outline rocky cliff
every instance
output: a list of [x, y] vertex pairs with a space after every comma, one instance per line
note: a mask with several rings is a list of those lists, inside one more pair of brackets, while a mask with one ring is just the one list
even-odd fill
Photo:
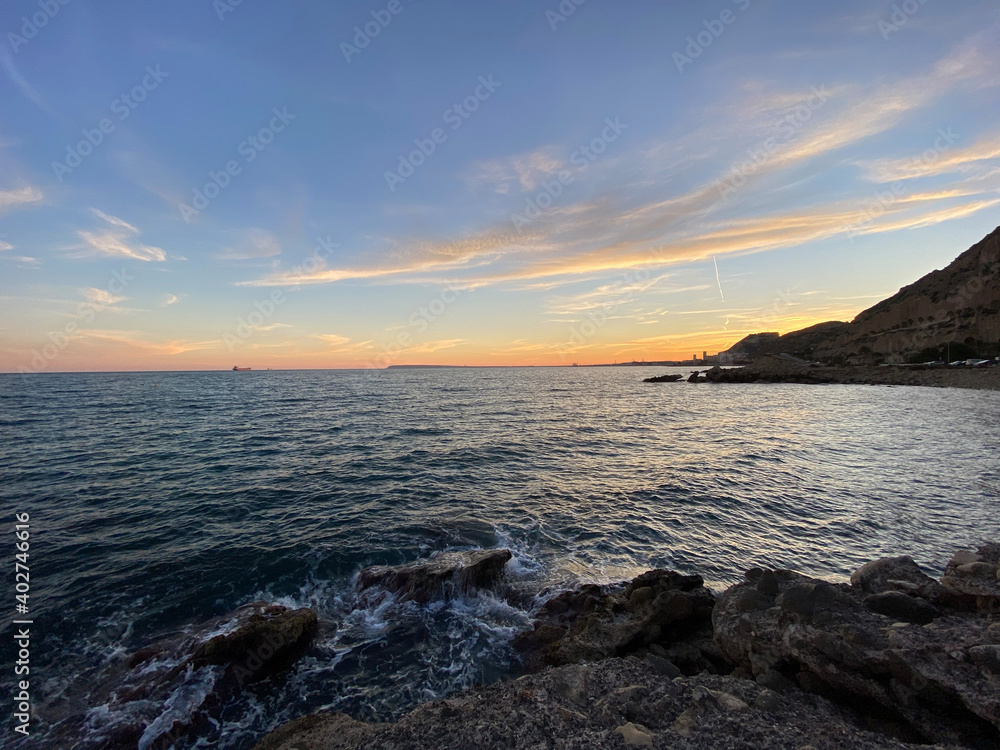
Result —
[[733, 346], [729, 352], [735, 355], [748, 357], [785, 352], [822, 360], [869, 364], [873, 361], [903, 362], [917, 355], [933, 358], [946, 356], [948, 343], [954, 348], [953, 356], [960, 357], [972, 352], [985, 355], [996, 354], [1000, 337], [1000, 227], [941, 270], [933, 271], [889, 298], [862, 312], [851, 323], [835, 322], [825, 323], [778, 337], [749, 337]]

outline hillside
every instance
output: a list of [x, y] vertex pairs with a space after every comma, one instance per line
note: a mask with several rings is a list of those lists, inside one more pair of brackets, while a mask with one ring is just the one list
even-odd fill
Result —
[[779, 336], [771, 334], [754, 334], [735, 344], [727, 353], [737, 358], [751, 358], [764, 354], [789, 353], [818, 360], [863, 364], [942, 358], [950, 354], [952, 358], [980, 355], [993, 357], [1000, 352], [1000, 231], [999, 227], [943, 269], [934, 271], [861, 313], [852, 322], [828, 322]]

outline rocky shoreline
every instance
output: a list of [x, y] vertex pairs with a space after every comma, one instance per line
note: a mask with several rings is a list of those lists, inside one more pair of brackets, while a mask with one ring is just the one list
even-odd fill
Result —
[[[982, 368], [962, 367], [897, 366], [818, 366], [774, 356], [764, 356], [745, 367], [727, 368], [715, 367], [709, 370], [693, 372], [686, 382], [741, 383], [855, 384], [941, 387], [986, 390], [1000, 390], [1000, 366]], [[642, 382], [676, 382], [679, 378], [669, 375], [646, 379]]]
[[[478, 748], [790, 748], [818, 750], [838, 748], [1000, 748], [1000, 543], [955, 553], [940, 580], [931, 579], [908, 557], [878, 559], [857, 570], [848, 585], [813, 579], [788, 570], [748, 570], [743, 582], [716, 596], [698, 576], [657, 569], [615, 586], [584, 586], [549, 598], [538, 611], [533, 628], [515, 640], [526, 675], [424, 704], [392, 723], [366, 723], [340, 713], [314, 713], [280, 727], [256, 744], [255, 750], [306, 750]], [[506, 549], [444, 555], [360, 578], [374, 588], [387, 579], [414, 601], [454, 595], [456, 580], [466, 593], [482, 586], [504, 587], [501, 568], [511, 555]]]

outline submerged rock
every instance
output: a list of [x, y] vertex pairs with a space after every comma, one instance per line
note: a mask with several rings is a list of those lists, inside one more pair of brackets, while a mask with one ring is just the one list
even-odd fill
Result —
[[[852, 579], [854, 586], [832, 584], [787, 571], [756, 572], [721, 596], [712, 615], [716, 642], [726, 656], [759, 681], [773, 686], [794, 682], [807, 691], [818, 693], [861, 711], [884, 732], [905, 737], [984, 748], [1000, 747], [1000, 681], [988, 671], [989, 654], [977, 649], [991, 642], [990, 620], [979, 613], [938, 608], [917, 594], [936, 589], [914, 573], [911, 565], [898, 559], [861, 568]], [[915, 589], [877, 591], [894, 585], [891, 580], [917, 584]]]
[[508, 549], [491, 549], [438, 553], [429, 558], [397, 566], [373, 566], [360, 571], [358, 582], [359, 590], [365, 591], [376, 586], [398, 595], [401, 600], [412, 600], [418, 603], [425, 603], [437, 597], [447, 598], [492, 586], [499, 578], [505, 565], [513, 556]]
[[855, 750], [918, 750], [914, 746], [868, 732], [851, 717], [824, 699], [795, 690], [780, 696], [748, 680], [711, 675], [665, 680], [646, 663], [632, 658], [611, 658], [592, 664], [550, 668], [540, 673], [471, 690], [422, 705], [392, 724], [364, 724], [341, 714], [318, 714], [284, 725], [257, 744], [253, 750], [455, 750], [535, 750], [542, 747], [569, 750], [641, 747], [742, 750], [769, 750], [773, 748], [851, 748]]

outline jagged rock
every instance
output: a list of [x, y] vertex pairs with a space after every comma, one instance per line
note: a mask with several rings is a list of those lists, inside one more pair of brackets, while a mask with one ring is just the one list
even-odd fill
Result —
[[997, 675], [1000, 675], [1000, 645], [981, 645], [969, 649], [969, 656], [972, 661], [979, 666]]
[[306, 608], [290, 610], [282, 606], [258, 602], [241, 608], [233, 614], [238, 625], [231, 632], [216, 636], [201, 644], [193, 653], [190, 661], [194, 666], [221, 665], [241, 683], [265, 678], [287, 664], [289, 660], [300, 654], [316, 634], [319, 622], [314, 611]]
[[[708, 630], [714, 598], [699, 576], [687, 576], [672, 571], [656, 570], [641, 574], [629, 584], [606, 588], [590, 585], [563, 593], [547, 602], [538, 613], [533, 631], [521, 635], [513, 642], [529, 669], [537, 670], [546, 665], [561, 665], [626, 655], [647, 647], [658, 647], [657, 655], [685, 671], [713, 668], [710, 659], [725, 663], [711, 641]], [[689, 643], [676, 643], [696, 635], [702, 629], [706, 653]]]
[[356, 748], [371, 748], [376, 746], [369, 743], [371, 738], [383, 725], [358, 721], [343, 713], [336, 712], [310, 714], [284, 724], [269, 734], [254, 746], [253, 750], [352, 750]]
[[645, 747], [653, 747], [653, 735], [643, 726], [630, 722], [615, 729], [622, 737], [625, 743], [630, 746]]
[[[146, 747], [166, 748], [217, 723], [219, 711], [248, 685], [289, 667], [305, 650], [318, 630], [317, 614], [309, 609], [291, 609], [263, 602], [255, 602], [202, 625], [192, 631], [161, 640], [136, 652], [118, 668], [114, 668], [98, 682], [91, 696], [97, 706], [103, 701], [105, 712], [99, 726], [88, 731], [86, 741], [73, 745], [79, 750]], [[186, 697], [176, 705], [170, 698], [181, 693]]]
[[779, 697], [748, 680], [711, 675], [665, 680], [646, 663], [631, 659], [612, 658], [591, 664], [552, 668], [521, 678], [474, 689], [422, 705], [392, 724], [363, 724], [339, 715], [318, 714], [283, 726], [261, 741], [253, 750], [468, 750], [537, 750], [544, 747], [565, 750], [598, 750], [602, 748], [644, 747], [741, 750], [763, 750], [814, 747], [860, 750], [916, 750], [920, 749], [864, 730], [853, 718], [823, 698], [795, 691]]
[[412, 600], [418, 603], [425, 603], [437, 597], [446, 598], [488, 587], [497, 581], [505, 565], [513, 556], [506, 548], [438, 553], [428, 558], [397, 566], [375, 566], [363, 569], [359, 574], [358, 585], [360, 590], [364, 591], [376, 586], [398, 595], [401, 600]]
[[924, 573], [910, 556], [883, 558], [865, 564], [851, 575], [851, 585], [868, 594], [878, 594], [888, 591], [918, 592], [918, 595], [928, 598], [935, 598], [942, 587], [937, 581]]
[[940, 611], [928, 602], [918, 597], [905, 594], [898, 591], [886, 591], [881, 593], [868, 596], [864, 601], [865, 606], [872, 611], [906, 623], [928, 624], [940, 615]]
[[977, 552], [961, 550], [955, 554], [947, 566], [941, 582], [945, 588], [960, 595], [974, 598], [978, 607], [985, 612], [1000, 613], [1000, 556], [1000, 544], [993, 543], [981, 546]]
[[[873, 601], [902, 606], [900, 597], [912, 600], [922, 613], [931, 604], [899, 591], [867, 595], [859, 576], [857, 586], [835, 585], [787, 571], [770, 571], [770, 575], [758, 572], [749, 580], [730, 589], [718, 600], [713, 616], [716, 641], [725, 656], [763, 682], [773, 682], [776, 673], [810, 691], [822, 694], [864, 711], [886, 731], [908, 731], [912, 737], [985, 748], [1000, 744], [1000, 681], [970, 659], [973, 648], [990, 643], [989, 620], [981, 614], [950, 609], [922, 628], [873, 611], [869, 606]], [[771, 599], [771, 607], [745, 607], [748, 588], [755, 599], [763, 595]]]

